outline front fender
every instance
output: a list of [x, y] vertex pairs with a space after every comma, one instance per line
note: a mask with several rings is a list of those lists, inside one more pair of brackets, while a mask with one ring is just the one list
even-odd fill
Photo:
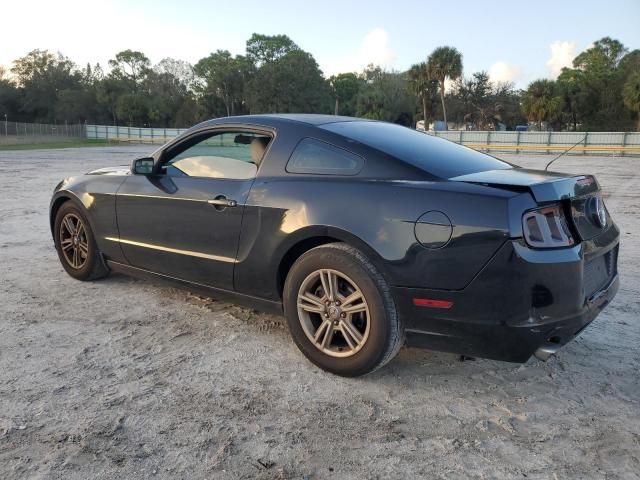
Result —
[[98, 176], [85, 175], [66, 179], [56, 186], [50, 204], [50, 225], [53, 234], [53, 226], [56, 214], [62, 204], [69, 200], [82, 210], [88, 220], [89, 224], [97, 245], [104, 257], [118, 261], [125, 261], [119, 245], [115, 242], [104, 240], [108, 236], [119, 236], [115, 212], [116, 193], [123, 181], [124, 177], [102, 175]]

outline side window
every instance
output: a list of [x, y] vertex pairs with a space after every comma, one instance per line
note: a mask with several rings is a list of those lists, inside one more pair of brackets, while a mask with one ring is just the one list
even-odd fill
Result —
[[226, 131], [210, 133], [186, 140], [165, 153], [162, 169], [169, 176], [185, 176], [215, 178], [242, 179], [249, 179], [254, 178], [271, 138], [265, 135], [251, 133]]
[[291, 173], [303, 173], [333, 175], [355, 175], [361, 170], [364, 163], [363, 158], [359, 156], [325, 142], [309, 138], [306, 138], [299, 142], [291, 156], [287, 164], [286, 170]]

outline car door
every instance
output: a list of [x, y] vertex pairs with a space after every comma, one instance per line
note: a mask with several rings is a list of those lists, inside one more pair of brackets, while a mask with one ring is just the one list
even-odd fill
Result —
[[132, 266], [177, 278], [225, 289], [233, 289], [233, 277], [244, 206], [257, 172], [257, 167], [271, 138], [268, 132], [216, 129], [208, 132], [197, 134], [171, 146], [161, 154], [153, 173], [148, 175], [130, 175], [117, 192], [116, 205], [120, 245], [127, 260]]

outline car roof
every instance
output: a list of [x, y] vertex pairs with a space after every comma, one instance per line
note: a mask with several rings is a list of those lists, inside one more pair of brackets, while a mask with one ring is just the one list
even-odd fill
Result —
[[262, 116], [283, 119], [314, 125], [320, 125], [330, 123], [334, 123], [352, 121], [358, 121], [363, 119], [354, 117], [334, 115], [324, 114], [301, 114], [294, 113], [290, 114], [273, 114], [259, 115]]
[[226, 123], [239, 123], [272, 125], [276, 122], [283, 121], [290, 122], [303, 123], [308, 125], [317, 126], [332, 123], [359, 121], [371, 121], [366, 119], [345, 116], [322, 114], [287, 113], [276, 113], [272, 114], [241, 115], [237, 116], [225, 117], [208, 120], [198, 126]]

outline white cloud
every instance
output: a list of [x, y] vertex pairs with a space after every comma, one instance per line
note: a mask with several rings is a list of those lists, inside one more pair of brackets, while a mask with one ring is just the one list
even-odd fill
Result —
[[389, 35], [384, 29], [376, 28], [366, 34], [357, 50], [345, 54], [341, 56], [331, 58], [330, 61], [321, 65], [323, 71], [326, 76], [330, 76], [334, 74], [348, 72], [361, 72], [367, 65], [372, 64], [384, 67], [391, 67], [395, 59], [395, 55], [389, 44]]
[[376, 28], [370, 32], [365, 36], [359, 51], [359, 56], [362, 61], [366, 62], [366, 65], [371, 63], [376, 65], [387, 66], [393, 63], [395, 56], [388, 44], [388, 35], [386, 31], [380, 28]]
[[576, 45], [574, 42], [560, 41], [556, 41], [550, 45], [551, 55], [546, 64], [548, 71], [548, 77], [554, 79], [561, 73], [563, 67], [570, 67], [576, 55]]
[[515, 82], [519, 80], [522, 74], [521, 70], [518, 66], [511, 65], [503, 61], [498, 61], [493, 64], [489, 69], [489, 76], [492, 82]]

